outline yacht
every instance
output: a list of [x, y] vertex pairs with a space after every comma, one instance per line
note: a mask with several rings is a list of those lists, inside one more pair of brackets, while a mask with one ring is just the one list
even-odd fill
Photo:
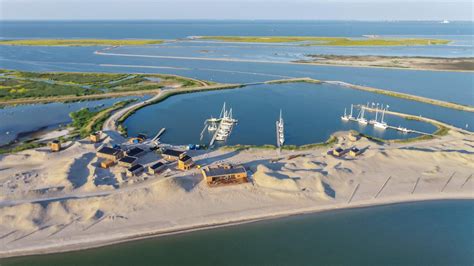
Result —
[[377, 108], [375, 122], [373, 124], [375, 128], [384, 129], [386, 129], [388, 126], [386, 122], [384, 122], [384, 118], [385, 110], [387, 109], [383, 109], [384, 108], [382, 107], [382, 114], [380, 123], [377, 119], [377, 116], [378, 110]]
[[359, 124], [363, 125], [367, 125], [368, 123], [367, 119], [364, 118], [365, 111], [365, 107], [363, 106], [361, 106], [361, 111], [360, 111], [357, 119], [356, 119]]
[[277, 140], [278, 147], [280, 147], [284, 144], [285, 140], [284, 131], [284, 121], [282, 117], [282, 112], [280, 109], [280, 115], [279, 120], [276, 121]]

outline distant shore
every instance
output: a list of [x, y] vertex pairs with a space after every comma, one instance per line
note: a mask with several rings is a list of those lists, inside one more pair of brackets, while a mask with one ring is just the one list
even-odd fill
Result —
[[382, 56], [366, 55], [362, 56], [344, 55], [307, 55], [311, 59], [303, 60], [298, 60], [294, 62], [321, 65], [331, 65], [355, 67], [389, 68], [400, 69], [426, 70], [431, 71], [449, 71], [470, 72], [474, 72], [474, 58], [469, 57], [457, 58], [431, 57], [401, 56]]
[[20, 39], [16, 40], [0, 40], [0, 45], [23, 46], [136, 46], [157, 44], [161, 44], [164, 42], [161, 40], [137, 39]]

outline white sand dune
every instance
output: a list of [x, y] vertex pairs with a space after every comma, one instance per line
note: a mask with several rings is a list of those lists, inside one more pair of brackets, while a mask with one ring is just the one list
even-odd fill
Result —
[[[210, 188], [203, 181], [198, 169], [186, 172], [172, 170], [168, 176], [149, 176], [145, 174], [138, 178], [127, 179], [123, 177], [123, 168], [117, 166], [110, 170], [97, 169], [97, 160], [88, 155], [95, 152], [94, 145], [78, 141], [60, 153], [49, 153], [47, 149], [29, 150], [16, 154], [0, 156], [0, 257], [45, 252], [53, 252], [91, 247], [143, 237], [295, 214], [308, 212], [418, 200], [467, 198], [474, 199], [474, 182], [469, 180], [474, 162], [474, 136], [452, 132], [443, 138], [408, 144], [394, 144], [381, 146], [363, 139], [353, 144], [341, 137], [338, 145], [347, 148], [353, 145], [370, 148], [357, 158], [336, 158], [327, 154], [327, 148], [301, 152], [284, 152], [280, 154], [271, 150], [250, 150], [237, 152], [218, 150], [209, 152], [195, 151], [190, 153], [197, 161], [210, 162], [224, 158], [231, 163], [242, 163], [249, 168], [251, 182], [247, 184]], [[143, 160], [150, 162], [153, 155], [149, 154]], [[96, 180], [106, 180], [114, 182], [102, 184]], [[357, 185], [359, 189], [348, 203]], [[305, 155], [294, 158], [288, 156], [298, 154]]]

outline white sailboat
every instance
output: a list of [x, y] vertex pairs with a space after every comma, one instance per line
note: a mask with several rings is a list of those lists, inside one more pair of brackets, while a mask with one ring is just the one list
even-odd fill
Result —
[[220, 141], [225, 141], [230, 134], [233, 127], [234, 123], [237, 123], [237, 119], [234, 119], [233, 116], [232, 108], [231, 107], [228, 111], [226, 108], [225, 102], [219, 118], [220, 122], [216, 130], [217, 130], [215, 138], [215, 140]]
[[284, 122], [282, 116], [282, 110], [280, 110], [280, 115], [279, 120], [276, 121], [277, 142], [277, 146], [280, 147], [284, 144], [285, 140], [284, 131]]
[[341, 116], [341, 118], [343, 121], [348, 121], [354, 118], [353, 115], [353, 105], [351, 104], [350, 114], [348, 116], [346, 113], [346, 107], [344, 110], [344, 114], [345, 115]]
[[359, 124], [363, 125], [367, 125], [368, 123], [367, 119], [364, 118], [365, 111], [365, 107], [363, 106], [361, 106], [361, 111], [360, 111], [358, 116], [357, 119], [356, 119]]
[[382, 112], [381, 121], [379, 122], [377, 121], [377, 117], [373, 127], [381, 129], [385, 129], [387, 128], [387, 124], [388, 123], [384, 122], [384, 116], [385, 112], [388, 107], [388, 104], [384, 110], [383, 108], [383, 104], [382, 107]]

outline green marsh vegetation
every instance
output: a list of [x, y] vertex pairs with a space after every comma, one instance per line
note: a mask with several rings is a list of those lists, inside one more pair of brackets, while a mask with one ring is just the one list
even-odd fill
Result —
[[218, 41], [233, 42], [268, 43], [278, 43], [301, 42], [305, 42], [301, 45], [314, 46], [407, 46], [430, 45], [441, 45], [448, 44], [450, 40], [419, 38], [411, 38], [389, 39], [375, 38], [357, 39], [342, 37], [334, 37], [290, 36], [204, 36], [200, 39], [216, 40]]
[[49, 73], [14, 71], [2, 70], [0, 78], [0, 101], [8, 102], [10, 100], [33, 98], [38, 99], [43, 98], [69, 96], [77, 97], [98, 95], [117, 94], [128, 92], [155, 90], [166, 87], [179, 88], [186, 88], [200, 86], [206, 86], [210, 84], [203, 81], [172, 75], [150, 74], [121, 74], [99, 73], [85, 73], [47, 72]]
[[21, 40], [0, 40], [0, 45], [8, 45], [31, 46], [136, 46], [147, 45], [160, 44], [164, 42], [161, 40], [133, 39], [124, 39], [120, 40], [114, 39], [25, 39]]

